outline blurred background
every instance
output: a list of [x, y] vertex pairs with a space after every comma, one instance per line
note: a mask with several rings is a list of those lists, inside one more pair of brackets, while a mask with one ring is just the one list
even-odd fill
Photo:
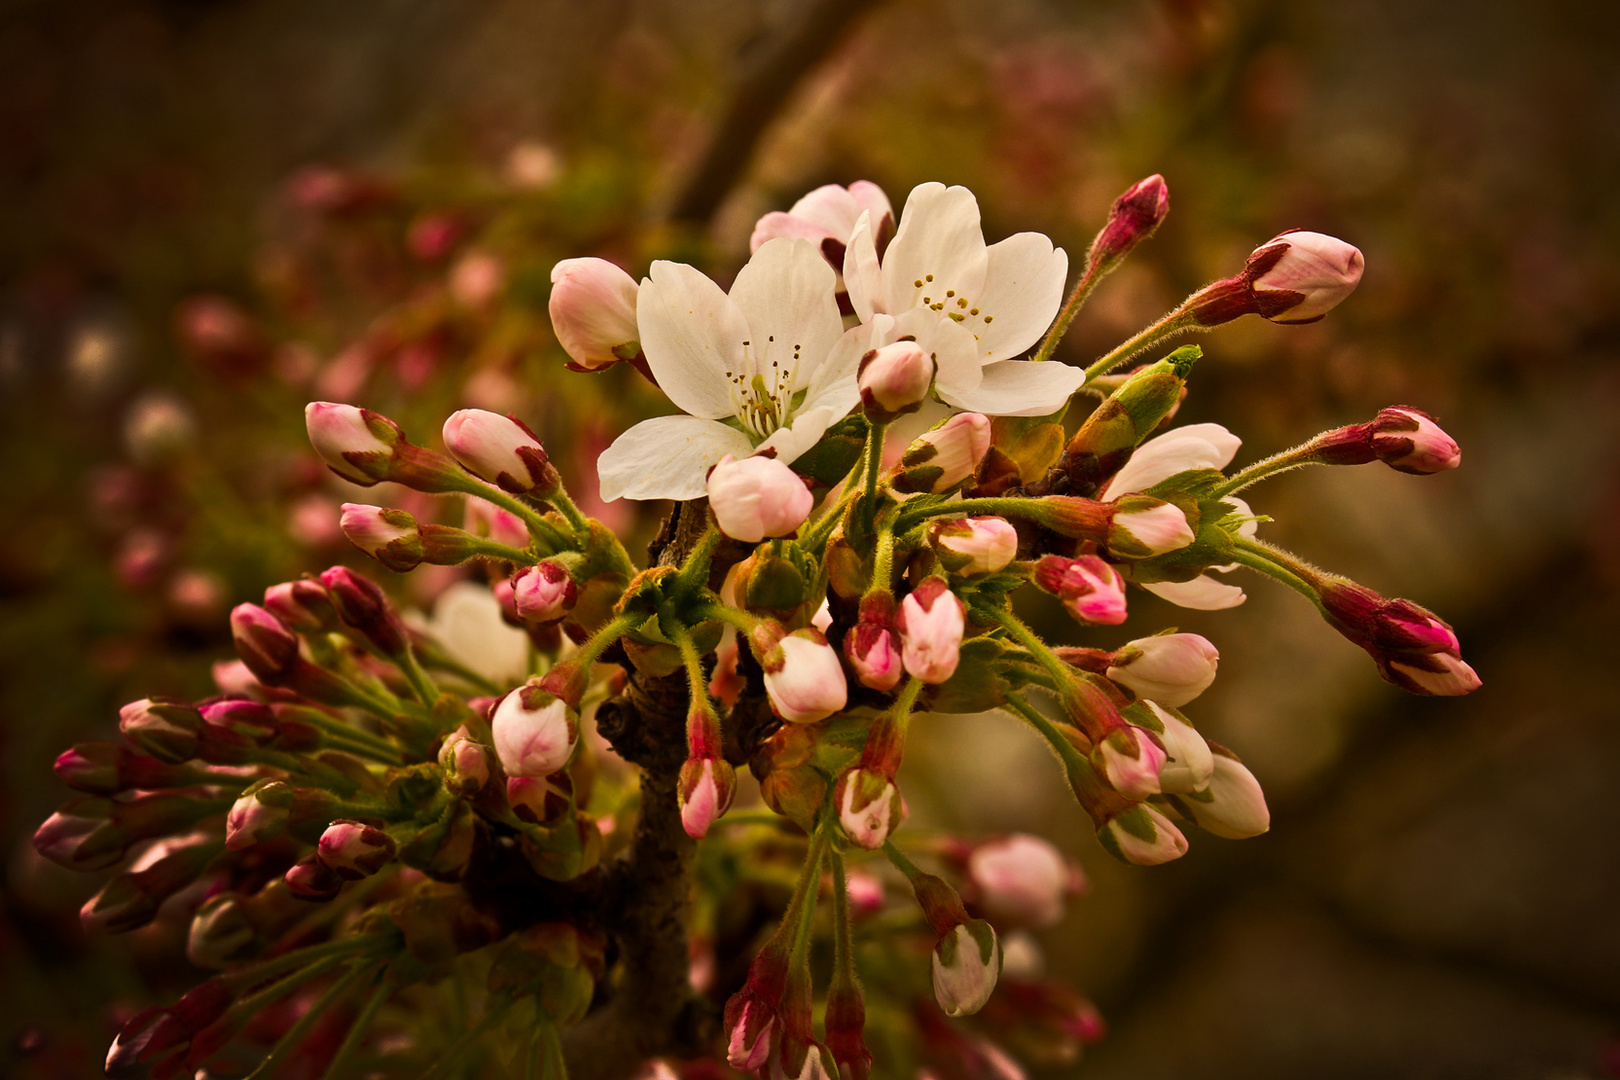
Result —
[[[1245, 438], [1240, 464], [1398, 403], [1435, 413], [1466, 450], [1461, 470], [1423, 479], [1376, 467], [1291, 473], [1253, 492], [1267, 539], [1453, 620], [1485, 688], [1465, 700], [1405, 698], [1295, 596], [1254, 578], [1243, 608], [1203, 614], [1136, 599], [1128, 628], [1087, 633], [1032, 605], [1061, 642], [1110, 646], [1170, 623], [1207, 635], [1224, 653], [1220, 680], [1190, 711], [1259, 775], [1274, 811], [1271, 834], [1238, 844], [1198, 835], [1187, 858], [1159, 869], [1124, 868], [1104, 855], [1041, 748], [1005, 717], [933, 718], [916, 726], [905, 785], [920, 823], [968, 832], [1039, 831], [1083, 861], [1091, 890], [1042, 941], [1046, 965], [1098, 1001], [1111, 1033], [1065, 1074], [1101, 1078], [1620, 1077], [1620, 606], [1620, 7], [1607, 0], [544, 0], [85, 0], [0, 2], [0, 809], [0, 1075], [92, 1077], [122, 1016], [193, 984], [174, 925], [86, 940], [75, 913], [98, 883], [39, 860], [26, 838], [66, 795], [49, 764], [72, 741], [110, 735], [120, 703], [153, 693], [208, 694], [210, 664], [231, 656], [225, 612], [275, 582], [355, 556], [335, 526], [344, 491], [306, 449], [300, 407], [313, 396], [374, 406], [429, 443], [447, 411], [464, 405], [515, 411], [540, 431], [590, 504], [595, 453], [661, 399], [625, 365], [595, 377], [565, 372], [544, 311], [550, 266], [561, 257], [601, 254], [639, 274], [653, 257], [694, 260], [724, 281], [744, 260], [753, 220], [823, 182], [878, 181], [896, 203], [924, 180], [966, 184], [978, 194], [989, 239], [1040, 229], [1078, 257], [1120, 190], [1157, 171], [1171, 187], [1170, 220], [1092, 300], [1058, 355], [1084, 364], [1289, 226], [1333, 233], [1361, 247], [1369, 269], [1357, 294], [1321, 324], [1295, 328], [1244, 319], [1207, 338], [1182, 421], [1219, 420]], [[454, 573], [394, 575], [367, 567], [424, 609]], [[662, 508], [586, 507], [645, 536]], [[362, 498], [434, 514], [397, 490]]]

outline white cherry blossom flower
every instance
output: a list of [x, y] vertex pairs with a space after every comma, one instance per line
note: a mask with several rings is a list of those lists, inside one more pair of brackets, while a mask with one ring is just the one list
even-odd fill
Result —
[[816, 444], [828, 427], [848, 413], [859, 400], [854, 374], [864, 346], [855, 332], [845, 337], [834, 294], [835, 275], [812, 242], [804, 239], [778, 238], [765, 242], [738, 274], [729, 295], [694, 267], [665, 261], [654, 262], [638, 293], [637, 317], [643, 354], [660, 387], [685, 414], [645, 420], [620, 436], [598, 460], [602, 499], [693, 499], [706, 494], [706, 472], [728, 453], [742, 459], [758, 451], [773, 450], [780, 461], [790, 463]]
[[[1097, 497], [1107, 502], [1129, 493], [1143, 491], [1180, 472], [1201, 468], [1223, 469], [1232, 461], [1242, 441], [1218, 423], [1201, 423], [1174, 429], [1144, 442]], [[1159, 582], [1144, 584], [1143, 588], [1179, 606], [1200, 610], [1218, 610], [1237, 606], [1247, 599], [1241, 587], [1225, 584], [1206, 573], [1188, 582]], [[1234, 504], [1242, 517], [1252, 516], [1248, 503], [1228, 495], [1224, 501]], [[1257, 523], [1251, 520], [1239, 526], [1239, 535], [1252, 538], [1257, 530]], [[1234, 566], [1213, 568], [1224, 572]]]
[[936, 394], [949, 405], [990, 415], [1043, 415], [1057, 410], [1085, 379], [1082, 370], [1051, 361], [1035, 364], [1014, 359], [1035, 344], [1049, 327], [1062, 300], [1068, 265], [1067, 255], [1042, 234], [1026, 231], [989, 246], [984, 243], [977, 200], [967, 188], [928, 182], [913, 189], [904, 208], [897, 233], [880, 258], [875, 233], [878, 225], [867, 212], [858, 221], [845, 253], [844, 278], [855, 314], [873, 329], [865, 348], [878, 348], [910, 333], [939, 360]]

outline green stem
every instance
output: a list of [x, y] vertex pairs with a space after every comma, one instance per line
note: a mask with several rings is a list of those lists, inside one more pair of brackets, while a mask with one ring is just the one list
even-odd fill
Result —
[[440, 696], [436, 685], [417, 659], [408, 640], [401, 653], [393, 658], [418, 700], [430, 709]]
[[272, 1076], [288, 1055], [301, 1044], [318, 1020], [362, 978], [374, 975], [378, 969], [374, 965], [358, 965], [335, 982], [321, 998], [305, 1012], [276, 1044], [261, 1063], [244, 1080], [259, 1080]]
[[1065, 663], [1042, 640], [1008, 609], [1000, 606], [976, 605], [973, 610], [976, 615], [982, 615], [997, 622], [1045, 668], [1059, 686], [1067, 686], [1076, 678], [1074, 669]]
[[892, 839], [885, 841], [883, 848], [885, 854], [896, 868], [900, 870], [910, 883], [914, 885], [918, 877], [924, 873], [897, 847]]
[[1320, 610], [1322, 606], [1319, 593], [1305, 578], [1287, 565], [1289, 560], [1285, 553], [1256, 541], [1236, 536], [1233, 561], [1284, 583], [1311, 601]]
[[474, 671], [453, 658], [436, 646], [423, 647], [421, 660], [425, 667], [438, 670], [458, 677], [484, 693], [494, 695], [501, 693], [503, 688], [488, 678]]
[[770, 811], [758, 810], [760, 811], [736, 811], [730, 812], [716, 824], [734, 826], [752, 826], [763, 825], [785, 829], [793, 825], [792, 820]]
[[981, 514], [1030, 518], [1030, 508], [1037, 501], [1032, 499], [1008, 497], [962, 499], [902, 512], [896, 520], [894, 532], [905, 533], [928, 519], [938, 517], [965, 517], [970, 515]]
[[865, 525], [869, 528], [875, 516], [879, 483], [883, 457], [883, 449], [887, 423], [868, 417], [868, 435], [863, 451], [862, 513]]
[[829, 846], [831, 829], [825, 816], [821, 818], [815, 830], [795, 894], [783, 922], [784, 930], [792, 925], [792, 947], [789, 956], [790, 970], [800, 969], [807, 964], [814, 920], [814, 911], [820, 884], [820, 864]]
[[1155, 344], [1184, 332], [1206, 329], [1193, 322], [1183, 308], [1178, 308], [1123, 343], [1086, 368], [1085, 374], [1087, 383], [1121, 365], [1137, 353]]
[[739, 609], [720, 604], [707, 603], [696, 605], [689, 610], [689, 616], [702, 622], [717, 621], [733, 626], [745, 635], [751, 634], [764, 620]]
[[855, 473], [852, 469], [851, 477], [847, 478], [845, 492], [836, 503], [832, 506], [804, 533], [799, 542], [801, 547], [819, 553], [825, 545], [842, 519], [844, 512], [852, 501], [862, 494], [862, 489], [853, 483]]
[[1097, 267], [1089, 266], [1069, 295], [1037, 351], [1030, 360], [1039, 362], [1049, 360], [1058, 344], [1067, 331], [1085, 301], [1104, 275], [1097, 272]]
[[1259, 481], [1284, 472], [1309, 465], [1323, 463], [1310, 456], [1314, 451], [1316, 439], [1271, 456], [1248, 466], [1228, 479], [1214, 490], [1211, 497], [1218, 499], [1241, 491]]
[[857, 984], [853, 957], [852, 923], [843, 855], [836, 851], [832, 853], [835, 934], [834, 939], [834, 981], [852, 988]]
[[1061, 759], [1072, 777], [1077, 769], [1089, 769], [1089, 764], [1076, 748], [1062, 735], [1048, 718], [1019, 695], [1008, 694], [1005, 701], [1044, 738]]
[[642, 617], [636, 614], [626, 613], [615, 618], [606, 624], [598, 631], [568, 659], [577, 662], [582, 669], [595, 662], [602, 652], [636, 625]]
[[533, 538], [546, 549], [539, 553], [544, 556], [574, 547], [536, 510], [520, 499], [494, 486], [477, 480], [469, 475], [458, 479], [461, 491], [470, 496], [481, 498], [513, 514], [523, 521]]
[[381, 1007], [387, 1000], [393, 988], [387, 981], [381, 981], [373, 988], [350, 1027], [336, 1053], [327, 1067], [325, 1075], [330, 1080], [342, 1080], [347, 1067], [358, 1052], [360, 1044]]
[[892, 528], [885, 528], [878, 533], [871, 582], [872, 589], [887, 590], [891, 588], [893, 572], [893, 561], [897, 540], [895, 533]]
[[475, 1041], [500, 1020], [516, 1001], [512, 998], [506, 998], [498, 1003], [492, 1002], [488, 1004], [485, 1014], [479, 1022], [463, 1034], [418, 1080], [438, 1080], [472, 1045]]
[[546, 495], [545, 500], [553, 505], [569, 524], [578, 540], [588, 539], [590, 531], [588, 521], [559, 482], [556, 491]]
[[363, 951], [386, 942], [398, 942], [398, 933], [389, 932], [346, 938], [309, 946], [271, 957], [242, 969], [241, 974], [252, 976], [252, 985], [258, 985], [264, 981], [305, 964], [335, 956], [341, 957], [349, 953]]
[[707, 588], [713, 554], [721, 538], [721, 532], [712, 520], [694, 546], [678, 573], [677, 591], [691, 593]]

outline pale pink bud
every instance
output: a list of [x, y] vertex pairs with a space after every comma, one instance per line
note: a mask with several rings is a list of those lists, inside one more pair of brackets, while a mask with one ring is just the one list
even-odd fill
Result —
[[[1455, 654], [1440, 652], [1426, 655], [1419, 659], [1427, 666], [1390, 660], [1389, 667], [1403, 676], [1422, 693], [1438, 696], [1461, 696], [1481, 687], [1482, 682], [1472, 668]], [[1429, 670], [1430, 666], [1441, 670]]]
[[1115, 653], [1111, 664], [1106, 671], [1106, 677], [1139, 697], [1172, 707], [1179, 707], [1193, 700], [1212, 684], [1216, 676], [1219, 654], [1211, 642], [1197, 634], [1177, 633], [1134, 640]]
[[765, 689], [774, 711], [785, 720], [798, 723], [816, 723], [843, 709], [847, 703], [848, 688], [838, 656], [820, 632], [806, 627], [784, 637], [767, 656], [763, 665]]
[[834, 792], [834, 804], [838, 808], [840, 825], [851, 841], [863, 849], [874, 850], [882, 847], [892, 833], [904, 820], [907, 809], [892, 779], [878, 772], [858, 768], [849, 770], [840, 776]]
[[958, 924], [940, 938], [932, 954], [932, 979], [936, 1001], [947, 1016], [958, 1017], [976, 1013], [988, 1000], [995, 987], [1002, 965], [1000, 947], [994, 930], [988, 922], [981, 919]]
[[909, 446], [902, 457], [892, 482], [896, 489], [903, 492], [939, 493], [949, 490], [972, 476], [990, 447], [991, 427], [989, 418], [977, 413], [961, 413], [953, 416], [938, 427], [922, 435]]
[[290, 803], [279, 796], [290, 795], [284, 782], [274, 781], [254, 789], [238, 798], [228, 813], [226, 821], [226, 847], [234, 851], [273, 839], [285, 831], [290, 819]]
[[317, 852], [320, 861], [347, 880], [357, 880], [375, 873], [392, 860], [395, 852], [395, 843], [386, 832], [358, 821], [341, 819], [331, 823], [318, 839]]
[[1152, 701], [1147, 701], [1126, 712], [1129, 717], [1144, 707], [1157, 723], [1156, 731], [1165, 752], [1166, 760], [1159, 773], [1159, 784], [1161, 792], [1183, 794], [1201, 790], [1209, 784], [1214, 768], [1214, 755], [1206, 741], [1181, 715]]
[[447, 785], [458, 791], [468, 793], [482, 788], [489, 778], [489, 765], [484, 747], [474, 740], [466, 727], [462, 726], [445, 739], [438, 754], [438, 762], [445, 775]]
[[[305, 411], [307, 433], [312, 446], [331, 469], [345, 479], [367, 487], [384, 478], [379, 468], [365, 469], [367, 462], [384, 462], [392, 457], [394, 443], [399, 437], [397, 426], [374, 413], [350, 405], [326, 402], [310, 402]], [[394, 435], [391, 439], [380, 436], [373, 428], [374, 421]]]
[[1081, 881], [1078, 870], [1057, 848], [1042, 838], [1026, 834], [1015, 834], [977, 846], [967, 859], [967, 875], [977, 890], [980, 906], [994, 918], [1036, 927], [1050, 926], [1062, 920], [1065, 897], [1079, 889]]
[[1088, 555], [1075, 559], [1058, 556], [1044, 556], [1037, 565], [1035, 580], [1040, 588], [1059, 597], [1073, 616], [1084, 624], [1117, 625], [1125, 621], [1127, 614], [1124, 580], [1117, 570], [1098, 556]]
[[345, 535], [357, 548], [398, 572], [405, 572], [420, 564], [423, 557], [423, 544], [421, 530], [413, 516], [404, 511], [362, 504], [344, 503], [341, 509], [340, 526]]
[[862, 357], [858, 370], [858, 384], [862, 400], [868, 411], [888, 416], [914, 411], [924, 400], [933, 381], [936, 368], [935, 360], [913, 340], [903, 340], [869, 351]]
[[1134, 726], [1116, 730], [1098, 744], [1094, 753], [1094, 759], [1107, 782], [1115, 791], [1129, 799], [1140, 800], [1161, 791], [1160, 773], [1166, 761], [1165, 750], [1146, 732]]
[[279, 583], [266, 588], [264, 595], [264, 608], [279, 618], [289, 627], [297, 631], [312, 632], [333, 629], [337, 626], [337, 616], [326, 589], [321, 583], [307, 579], [300, 579], [294, 581]]
[[791, 468], [772, 457], [752, 456], [738, 460], [727, 453], [711, 471], [707, 483], [708, 496], [720, 530], [729, 537], [747, 543], [757, 543], [766, 538], [782, 537], [794, 532], [808, 517], [814, 503], [810, 490]]
[[513, 602], [519, 618], [543, 624], [560, 620], [572, 610], [578, 595], [578, 587], [566, 569], [554, 562], [547, 560], [519, 571], [511, 580]]
[[1007, 566], [1016, 555], [1018, 544], [1017, 530], [1009, 523], [998, 517], [978, 517], [945, 523], [934, 530], [934, 543], [943, 563], [951, 571], [965, 576], [998, 571]]
[[1250, 771], [1234, 758], [1223, 752], [1215, 755], [1212, 779], [1204, 790], [1177, 798], [1177, 806], [1188, 814], [1199, 827], [1214, 835], [1231, 839], [1242, 839], [1260, 835], [1269, 830], [1269, 811], [1259, 784]]
[[1425, 413], [1406, 407], [1392, 407], [1381, 410], [1374, 422], [1371, 444], [1374, 454], [1382, 461], [1398, 471], [1419, 475], [1431, 474], [1457, 467], [1460, 463], [1461, 453], [1458, 444]]
[[1156, 865], [1171, 861], [1185, 854], [1188, 847], [1185, 837], [1161, 812], [1146, 804], [1135, 804], [1112, 818], [1098, 832], [1099, 840], [1109, 852], [1124, 861], [1139, 865]]
[[895, 635], [889, 628], [863, 621], [845, 635], [845, 652], [862, 685], [881, 691], [891, 691], [898, 683], [903, 672], [903, 661], [895, 642]]
[[257, 678], [268, 683], [274, 683], [288, 674], [298, 660], [298, 638], [280, 619], [263, 608], [252, 604], [240, 604], [231, 612], [230, 623], [235, 646], [239, 656]]
[[960, 658], [960, 647], [965, 631], [965, 607], [941, 578], [929, 578], [907, 595], [900, 605], [897, 624], [902, 643], [902, 659], [907, 672], [926, 683], [935, 684], [946, 682], [955, 672]]
[[576, 370], [597, 370], [621, 360], [633, 359], [640, 350], [636, 311], [638, 288], [636, 281], [617, 265], [599, 258], [578, 258], [561, 261], [551, 270], [552, 289], [548, 306], [553, 328], [560, 344], [573, 361], [568, 366]]
[[479, 409], [464, 409], [452, 414], [445, 422], [442, 433], [447, 450], [467, 471], [512, 493], [521, 494], [533, 491], [538, 487], [555, 485], [555, 473], [537, 436], [515, 418]]
[[509, 777], [528, 778], [545, 777], [560, 770], [570, 760], [578, 735], [578, 720], [565, 702], [532, 683], [508, 693], [497, 706], [491, 719], [492, 736], [497, 756]]
[[770, 1055], [776, 1021], [776, 1014], [757, 999], [749, 998], [743, 1004], [731, 1026], [728, 1038], [727, 1060], [732, 1067], [745, 1072], [751, 1072], [762, 1067]]
[[1319, 320], [1346, 298], [1357, 286], [1364, 270], [1364, 257], [1356, 247], [1336, 238], [1311, 231], [1294, 231], [1282, 234], [1256, 249], [1257, 254], [1278, 244], [1288, 245], [1279, 260], [1253, 281], [1251, 286], [1264, 316], [1274, 322], [1294, 324]]
[[1110, 553], [1128, 558], [1148, 558], [1186, 547], [1196, 538], [1183, 511], [1174, 504], [1147, 497], [1131, 495], [1120, 499], [1110, 524], [1107, 543]]
[[687, 834], [695, 838], [702, 838], [715, 821], [727, 811], [735, 794], [735, 770], [727, 761], [711, 758], [691, 758], [682, 766], [677, 791], [683, 826]]

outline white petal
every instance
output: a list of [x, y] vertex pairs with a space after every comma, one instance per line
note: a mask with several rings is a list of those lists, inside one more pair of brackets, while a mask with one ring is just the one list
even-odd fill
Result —
[[432, 618], [427, 621], [427, 628], [451, 656], [478, 673], [504, 686], [521, 681], [528, 671], [528, 642], [523, 630], [507, 625], [501, 618], [500, 606], [490, 589], [474, 582], [462, 581], [450, 585], [434, 602]]
[[1100, 497], [1106, 501], [1130, 492], [1142, 491], [1177, 473], [1194, 468], [1224, 468], [1232, 459], [1242, 441], [1219, 424], [1204, 423], [1184, 426], [1148, 440], [1139, 447], [1128, 462], [1110, 482]]
[[924, 307], [916, 307], [898, 314], [885, 340], [879, 342], [875, 336], [871, 347], [878, 347], [907, 336], [915, 338], [920, 346], [934, 357], [937, 366], [936, 385], [942, 395], [968, 392], [978, 387], [983, 378], [983, 368], [977, 353], [977, 345], [969, 331], [958, 323]]
[[716, 421], [677, 415], [644, 420], [621, 435], [597, 460], [602, 498], [608, 502], [622, 497], [634, 499], [693, 499], [706, 494], [706, 471], [728, 453], [741, 458], [754, 452], [749, 438], [741, 432]]
[[713, 281], [691, 266], [656, 260], [638, 289], [637, 318], [643, 352], [660, 387], [675, 405], [693, 416], [714, 419], [731, 416], [735, 410], [725, 371], [738, 369], [742, 359], [741, 342], [749, 337], [749, 328], [742, 312]]
[[[822, 406], [807, 409], [795, 416], [791, 426], [779, 429], [763, 441], [756, 450], [775, 449], [779, 460], [785, 463], [791, 463], [815, 445], [830, 426], [848, 412], [848, 405], [840, 413], [832, 407]], [[858, 390], [855, 396], [858, 401]]]
[[1247, 600], [1242, 588], [1224, 584], [1205, 574], [1188, 582], [1161, 582], [1142, 585], [1145, 589], [1178, 606], [1198, 610], [1219, 610], [1237, 606]]
[[827, 358], [814, 373], [802, 408], [808, 408], [833, 385], [856, 379], [860, 359], [868, 351], [889, 342], [881, 339], [886, 335], [893, 322], [889, 315], [875, 314], [873, 321], [858, 324], [845, 331], [829, 351]]
[[828, 184], [817, 188], [800, 198], [790, 209], [790, 214], [816, 226], [841, 242], [847, 241], [863, 208], [858, 203], [847, 188], [836, 184]]
[[884, 254], [882, 268], [886, 309], [895, 313], [923, 304], [925, 298], [934, 303], [945, 302], [947, 290], [958, 296], [978, 296], [983, 290], [988, 262], [976, 199], [966, 187], [927, 183], [914, 188], [907, 201], [896, 236]]
[[1057, 411], [1085, 381], [1085, 370], [1054, 361], [1034, 362], [1023, 360], [1009, 360], [992, 363], [982, 369], [983, 377], [979, 386], [966, 392], [947, 392], [942, 386], [941, 398], [960, 408], [993, 416], [1043, 416]]
[[869, 214], [863, 213], [852, 234], [846, 250], [842, 272], [847, 292], [853, 309], [863, 323], [872, 321], [876, 312], [881, 308], [882, 275], [875, 244], [874, 225]]
[[1040, 233], [1029, 232], [1013, 235], [989, 247], [984, 289], [973, 300], [981, 315], [994, 318], [988, 325], [970, 318], [968, 323], [979, 337], [979, 353], [983, 359], [1000, 360], [1016, 357], [1036, 343], [1049, 328], [1061, 304], [1068, 267], [1067, 254], [1061, 249], [1054, 249], [1050, 239]]
[[831, 235], [828, 231], [813, 223], [785, 212], [773, 211], [762, 216], [757, 223], [750, 239], [750, 251], [755, 252], [768, 240], [781, 237], [790, 238], [804, 238], [818, 244]]
[[764, 243], [737, 275], [729, 297], [746, 319], [753, 371], [764, 374], [766, 383], [774, 387], [773, 363], [796, 373], [789, 389], [805, 388], [844, 330], [835, 297], [836, 276], [814, 244], [805, 239], [775, 239]]
[[849, 185], [848, 191], [861, 210], [870, 213], [874, 228], [880, 225], [882, 219], [885, 215], [893, 217], [893, 210], [891, 202], [880, 186], [870, 181], [860, 180]]

